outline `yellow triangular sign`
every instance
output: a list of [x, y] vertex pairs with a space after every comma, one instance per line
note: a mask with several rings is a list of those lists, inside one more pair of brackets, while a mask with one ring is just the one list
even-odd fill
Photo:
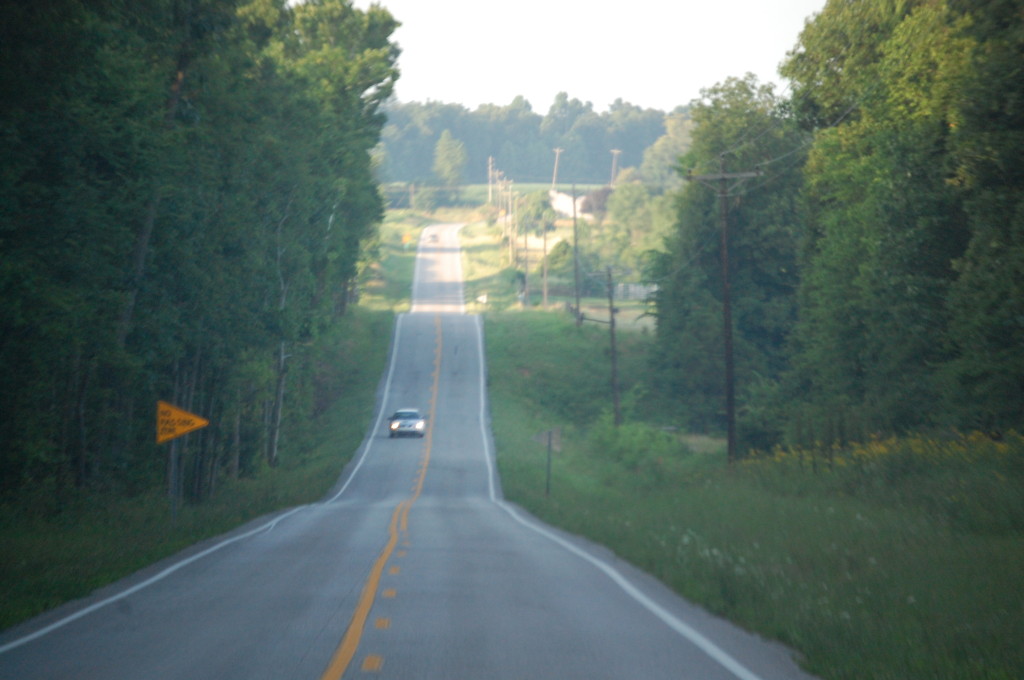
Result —
[[209, 425], [209, 421], [202, 417], [191, 413], [164, 401], [157, 401], [157, 416], [156, 439], [157, 445]]

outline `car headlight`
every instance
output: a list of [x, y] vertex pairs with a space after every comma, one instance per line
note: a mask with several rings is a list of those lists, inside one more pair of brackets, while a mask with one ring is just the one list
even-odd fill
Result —
[[391, 430], [395, 430], [398, 429], [400, 424], [399, 421], [392, 421], [389, 426]]
[[419, 430], [423, 430], [425, 426], [425, 422], [421, 420], [422, 421], [417, 421], [415, 425], [415, 429]]

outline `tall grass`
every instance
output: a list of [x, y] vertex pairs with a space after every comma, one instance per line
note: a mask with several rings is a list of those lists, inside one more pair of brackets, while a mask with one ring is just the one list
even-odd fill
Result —
[[[1024, 526], [1024, 440], [1014, 434], [997, 443], [984, 436], [913, 437], [873, 442], [841, 451], [780, 451], [728, 468], [723, 446], [663, 431], [664, 422], [643, 422], [651, 409], [634, 408], [628, 424], [616, 430], [609, 422], [600, 377], [606, 359], [602, 335], [576, 329], [570, 320], [548, 314], [488, 314], [486, 326], [491, 402], [502, 482], [507, 496], [550, 522], [600, 542], [710, 610], [789, 645], [802, 654], [806, 668], [824, 678], [961, 679], [1024, 678]], [[642, 393], [646, 347], [641, 334], [625, 350], [634, 394]], [[545, 446], [533, 435], [557, 427], [561, 432], [562, 450], [554, 455], [550, 497], [545, 495]]]

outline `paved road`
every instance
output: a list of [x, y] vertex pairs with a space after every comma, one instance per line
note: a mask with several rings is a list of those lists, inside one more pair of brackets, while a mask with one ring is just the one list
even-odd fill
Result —
[[428, 227], [420, 244], [412, 311], [397, 319], [390, 366], [380, 397], [381, 415], [411, 405], [431, 414], [424, 439], [389, 439], [381, 419], [331, 495], [322, 502], [269, 517], [175, 557], [80, 602], [65, 606], [0, 636], [0, 678], [243, 680], [345, 678], [479, 680], [542, 678], [581, 679], [804, 680], [785, 649], [764, 642], [698, 610], [605, 551], [543, 525], [501, 499], [487, 419], [480, 319], [463, 313], [457, 224]]

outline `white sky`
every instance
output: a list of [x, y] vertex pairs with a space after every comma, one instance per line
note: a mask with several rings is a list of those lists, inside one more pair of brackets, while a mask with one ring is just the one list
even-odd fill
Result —
[[[376, 0], [403, 24], [392, 37], [402, 49], [396, 93], [400, 101], [459, 103], [472, 110], [484, 102], [507, 106], [518, 94], [527, 98], [536, 113], [546, 114], [557, 93], [565, 90], [569, 97], [592, 102], [597, 111], [604, 111], [617, 97], [635, 105], [669, 111], [698, 97], [701, 89], [752, 71], [762, 82], [781, 82], [776, 70], [796, 41], [806, 19], [823, 9], [826, 0], [633, 0], [626, 2], [595, 2], [591, 0], [518, 0], [506, 4], [480, 0]], [[355, 6], [366, 9], [372, 0], [354, 0]]]

